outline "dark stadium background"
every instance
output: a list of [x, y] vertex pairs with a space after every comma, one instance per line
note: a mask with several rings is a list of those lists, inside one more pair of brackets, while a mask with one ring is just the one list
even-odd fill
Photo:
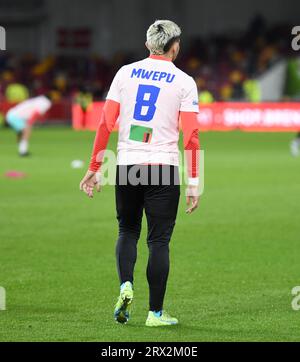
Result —
[[[215, 100], [239, 100], [248, 99], [242, 86], [246, 79], [259, 76], [282, 58], [298, 55], [291, 48], [291, 29], [298, 23], [300, 6], [299, 1], [239, 1], [235, 0], [225, 1], [170, 0], [160, 1], [130, 1], [55, 0], [50, 1], [36, 0], [19, 1], [15, 0], [1, 0], [0, 5], [0, 24], [7, 29], [7, 51], [1, 52], [0, 65], [1, 79], [0, 100], [5, 101], [5, 93], [7, 85], [13, 82], [24, 83], [32, 95], [51, 91], [57, 101], [71, 101], [81, 92], [90, 94], [96, 99], [103, 99], [115, 72], [122, 65], [146, 56], [147, 52], [144, 46], [146, 29], [152, 21], [158, 18], [169, 18], [177, 22], [183, 29], [181, 55], [176, 64], [195, 77], [200, 91], [209, 91]], [[65, 114], [55, 114], [56, 118], [70, 118], [70, 113], [66, 105]], [[284, 95], [289, 96], [289, 89], [285, 89]]]
[[[215, 132], [219, 125], [205, 126], [206, 116], [232, 106], [239, 111], [261, 109], [267, 101], [275, 110], [289, 107], [286, 118], [299, 116], [300, 84], [299, 51], [292, 49], [292, 28], [300, 24], [300, 0], [148, 0], [0, 0], [0, 25], [6, 30], [6, 49], [0, 51], [0, 286], [6, 287], [7, 311], [0, 311], [0, 341], [254, 341], [299, 341], [299, 316], [292, 306], [292, 288], [299, 285], [299, 240], [300, 190], [299, 159], [290, 155], [289, 145], [298, 130], [297, 126], [282, 125], [280, 113], [273, 129], [250, 129], [263, 132], [246, 132], [249, 119], [240, 119], [237, 127], [221, 126], [223, 132]], [[83, 118], [93, 101], [101, 106], [113, 77], [120, 66], [147, 56], [144, 45], [146, 29], [155, 20], [164, 18], [176, 21], [182, 27], [181, 52], [175, 64], [196, 79], [200, 96], [200, 107], [203, 111], [203, 130], [212, 132], [200, 132], [201, 147], [205, 152], [205, 189], [198, 212], [189, 218], [184, 213], [184, 199], [181, 204], [175, 235], [172, 241], [172, 273], [166, 303], [182, 322], [174, 331], [149, 331], [143, 327], [147, 305], [147, 288], [144, 273], [147, 255], [144, 233], [139, 245], [139, 259], [136, 271], [136, 305], [132, 324], [122, 330], [113, 324], [112, 311], [118, 286], [114, 265], [114, 245], [116, 229], [113, 188], [108, 186], [91, 202], [78, 192], [78, 185], [90, 157], [94, 132], [74, 131], [72, 126], [94, 130], [95, 125], [78, 127], [74, 123], [74, 114]], [[53, 97], [53, 107], [34, 131], [31, 144], [32, 157], [22, 160], [17, 156], [15, 135], [5, 123], [5, 115], [8, 109], [26, 96], [48, 93]], [[71, 166], [73, 160], [82, 160], [84, 168], [74, 170]], [[115, 149], [118, 136], [114, 132], [109, 147]], [[275, 83], [264, 82], [268, 73]], [[271, 77], [275, 68], [278, 75]]]

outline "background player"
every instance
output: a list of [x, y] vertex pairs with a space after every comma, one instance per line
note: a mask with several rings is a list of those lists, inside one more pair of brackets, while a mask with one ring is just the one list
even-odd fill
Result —
[[293, 141], [292, 141], [290, 145], [290, 149], [292, 156], [296, 157], [299, 156], [300, 152], [300, 132], [298, 132], [296, 136]]
[[[176, 67], [173, 63], [179, 51], [181, 29], [174, 23], [167, 20], [158, 20], [148, 28], [146, 45], [150, 52], [150, 57], [122, 67], [116, 75], [110, 88], [98, 128], [94, 144], [94, 148], [89, 169], [80, 184], [80, 189], [92, 198], [94, 186], [100, 191], [98, 175], [109, 135], [119, 117], [118, 160], [116, 190], [117, 216], [119, 224], [119, 237], [116, 249], [117, 264], [121, 288], [114, 315], [116, 320], [121, 323], [128, 322], [130, 308], [133, 298], [133, 273], [137, 255], [137, 242], [140, 235], [143, 209], [147, 217], [148, 229], [147, 241], [149, 250], [147, 273], [150, 295], [148, 316], [146, 326], [161, 326], [178, 324], [178, 320], [172, 317], [163, 310], [163, 303], [169, 271], [169, 243], [175, 223], [180, 192], [178, 176], [179, 153], [178, 149], [179, 117], [181, 118], [184, 135], [184, 145], [188, 155], [189, 183], [187, 197], [188, 206], [187, 213], [194, 211], [198, 205], [198, 157], [199, 147], [197, 115], [198, 111], [198, 99], [197, 88], [194, 80]], [[133, 185], [129, 177], [134, 167], [139, 175], [144, 174], [153, 170], [158, 172], [158, 184], [146, 177], [143, 184]], [[172, 175], [166, 184], [160, 174], [166, 171]]]
[[9, 110], [6, 116], [7, 122], [17, 133], [18, 141], [18, 151], [20, 156], [27, 156], [28, 154], [29, 141], [33, 124], [43, 115], [49, 110], [51, 106], [51, 102], [48, 97], [42, 95], [27, 100], [20, 103]]

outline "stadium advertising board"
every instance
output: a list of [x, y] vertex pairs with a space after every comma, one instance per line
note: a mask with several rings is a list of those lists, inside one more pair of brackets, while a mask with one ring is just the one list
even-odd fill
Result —
[[[206, 131], [212, 130], [219, 131], [226, 131], [238, 129], [245, 131], [264, 132], [268, 131], [275, 132], [281, 132], [286, 131], [291, 132], [300, 130], [300, 103], [294, 103], [225, 103], [219, 102], [205, 105], [200, 105], [200, 111], [198, 118], [201, 130]], [[96, 130], [100, 115], [104, 102], [98, 102], [90, 105], [87, 111], [83, 112], [78, 104], [73, 105], [72, 115], [73, 127], [78, 130], [85, 129]]]

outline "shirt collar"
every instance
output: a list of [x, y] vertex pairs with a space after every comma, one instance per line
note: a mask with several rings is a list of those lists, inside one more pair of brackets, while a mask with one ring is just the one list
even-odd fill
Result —
[[149, 58], [159, 60], [168, 61], [172, 62], [172, 61], [171, 59], [166, 57], [162, 55], [158, 55], [152, 54], [149, 56]]

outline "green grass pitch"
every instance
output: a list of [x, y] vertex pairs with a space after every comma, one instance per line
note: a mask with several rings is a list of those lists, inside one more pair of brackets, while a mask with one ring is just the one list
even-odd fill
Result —
[[[180, 325], [173, 328], [149, 329], [144, 326], [147, 313], [148, 292], [145, 274], [147, 255], [145, 236], [145, 223], [139, 244], [135, 278], [135, 303], [131, 321], [126, 326], [118, 325], [113, 321], [113, 307], [119, 291], [115, 265], [114, 251], [117, 234], [113, 186], [107, 186], [92, 201], [79, 191], [78, 184], [86, 169], [74, 170], [69, 166], [73, 159], [82, 159], [88, 162], [94, 134], [90, 132], [75, 132], [65, 128], [40, 128], [33, 133], [31, 145], [32, 157], [21, 160], [16, 153], [15, 136], [11, 130], [0, 130], [0, 285], [5, 287], [7, 295], [7, 311], [0, 311], [0, 341], [299, 341], [300, 312], [293, 311], [291, 289], [300, 284], [299, 252], [300, 228], [300, 160], [291, 157], [288, 150], [291, 134], [260, 134], [236, 132], [224, 133], [204, 133], [201, 137], [202, 147], [205, 151], [205, 190], [199, 210], [195, 214], [185, 215], [185, 200], [182, 196], [177, 223], [171, 245], [171, 270], [165, 304], [166, 310], [180, 319]], [[29, 174], [26, 179], [6, 179], [3, 174], [9, 170], [19, 170]], [[113, 133], [109, 146], [115, 148], [117, 136]]]

